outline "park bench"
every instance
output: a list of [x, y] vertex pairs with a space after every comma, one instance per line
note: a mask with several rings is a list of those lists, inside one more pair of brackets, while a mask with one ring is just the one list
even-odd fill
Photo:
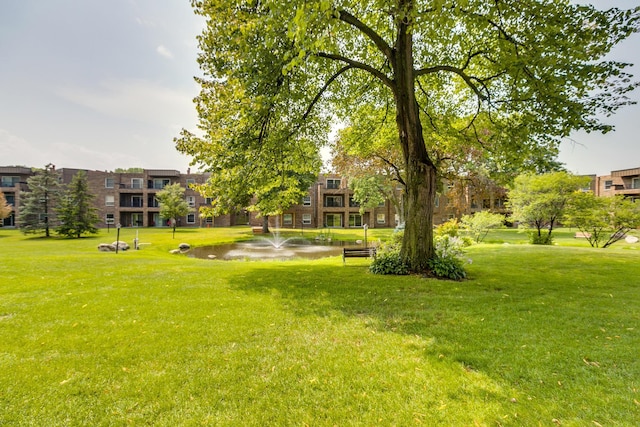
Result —
[[346, 263], [346, 258], [355, 257], [361, 257], [359, 258], [367, 257], [371, 257], [376, 258], [376, 247], [368, 247], [366, 248], [343, 248], [343, 263]]
[[258, 227], [254, 226], [255, 227], [251, 227], [253, 234], [263, 234], [263, 227], [261, 226]]
[[574, 238], [590, 238], [591, 236], [591, 234], [590, 233], [582, 232], [576, 232]]

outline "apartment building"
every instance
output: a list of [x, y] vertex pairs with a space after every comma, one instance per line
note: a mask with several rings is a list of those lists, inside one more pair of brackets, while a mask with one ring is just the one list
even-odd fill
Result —
[[20, 198], [22, 192], [28, 191], [27, 180], [32, 174], [31, 168], [16, 166], [0, 166], [0, 188], [7, 202], [12, 208], [10, 215], [6, 218], [0, 221], [0, 225], [7, 227], [11, 227], [16, 226], [16, 222], [18, 215], [18, 209], [20, 205]]
[[[398, 221], [395, 209], [389, 200], [372, 209], [367, 209], [364, 213], [360, 214], [360, 205], [353, 200], [353, 192], [349, 189], [347, 179], [336, 174], [321, 174], [316, 182], [310, 187], [307, 195], [303, 197], [300, 204], [290, 207], [278, 219], [279, 225], [286, 228], [342, 228], [361, 227], [366, 224], [369, 228], [384, 227], [394, 227]], [[263, 224], [261, 219], [252, 214], [250, 221], [252, 226]], [[271, 218], [270, 223], [275, 226], [275, 219]]]
[[[207, 181], [210, 174], [186, 172], [168, 169], [146, 169], [139, 172], [118, 172], [85, 170], [90, 191], [95, 195], [94, 203], [101, 221], [96, 226], [107, 228], [120, 224], [125, 227], [166, 227], [168, 219], [160, 217], [160, 208], [155, 195], [167, 185], [178, 183], [185, 189], [185, 197], [192, 210], [186, 217], [176, 219], [179, 226], [196, 227], [245, 225], [261, 226], [263, 220], [254, 213], [242, 212], [210, 218], [200, 214], [199, 207], [210, 205], [211, 201], [190, 188], [190, 184], [201, 184]], [[361, 213], [345, 178], [337, 174], [321, 174], [298, 205], [292, 206], [277, 218], [271, 216], [269, 224], [287, 228], [358, 228], [366, 225], [371, 228], [386, 227], [395, 227], [400, 219], [396, 207], [388, 200], [376, 207]], [[476, 186], [448, 184], [444, 186], [442, 193], [435, 199], [434, 224], [439, 224], [464, 215], [486, 210], [498, 213], [508, 214], [505, 204], [507, 197], [505, 188], [489, 185]], [[33, 173], [31, 168], [15, 166], [0, 167], [0, 188], [12, 209], [11, 215], [0, 222], [1, 226], [16, 227], [22, 192], [28, 191], [27, 180]], [[592, 176], [591, 190], [598, 196], [610, 196], [618, 194], [640, 200], [640, 168], [613, 171], [607, 176]], [[58, 169], [62, 183], [67, 184], [80, 169]], [[401, 199], [402, 188], [397, 188], [398, 194]]]
[[640, 200], [640, 168], [634, 168], [612, 171], [610, 175], [602, 176], [595, 176], [592, 181], [593, 183], [593, 191], [597, 196], [604, 197], [619, 195], [629, 198], [635, 201]]

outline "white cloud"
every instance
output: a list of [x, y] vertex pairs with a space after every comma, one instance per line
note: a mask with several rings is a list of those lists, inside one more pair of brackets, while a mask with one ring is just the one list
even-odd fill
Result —
[[173, 55], [171, 51], [163, 45], [161, 45], [156, 48], [157, 53], [164, 57], [171, 59], [173, 59]]
[[112, 80], [103, 81], [95, 87], [88, 87], [70, 86], [57, 88], [55, 91], [57, 95], [80, 106], [85, 107], [105, 115], [118, 118], [141, 122], [165, 128], [179, 122], [184, 127], [194, 127], [196, 116], [195, 107], [192, 102], [193, 97], [197, 94], [197, 88], [194, 83], [192, 92], [166, 87], [158, 83], [145, 80]]

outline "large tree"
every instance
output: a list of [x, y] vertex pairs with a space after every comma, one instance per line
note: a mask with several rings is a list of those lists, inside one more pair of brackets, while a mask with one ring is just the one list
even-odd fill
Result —
[[97, 211], [92, 202], [95, 197], [90, 191], [88, 185], [86, 172], [80, 171], [73, 176], [73, 177], [65, 192], [60, 199], [59, 206], [56, 210], [60, 224], [56, 229], [56, 233], [69, 237], [74, 237], [79, 238], [84, 234], [96, 234], [98, 230], [95, 224], [99, 221]]
[[[624, 70], [627, 64], [602, 60], [615, 44], [637, 30], [640, 7], [628, 12], [616, 9], [602, 11], [566, 0], [551, 1], [535, 0], [379, 0], [373, 1], [351, 0], [191, 0], [197, 12], [208, 19], [200, 41], [200, 63], [204, 76], [198, 102], [204, 141], [212, 147], [229, 138], [241, 140], [226, 156], [232, 159], [240, 155], [250, 140], [273, 140], [277, 146], [290, 145], [301, 136], [319, 137], [318, 121], [329, 112], [344, 119], [361, 104], [389, 106], [396, 124], [406, 183], [406, 231], [400, 254], [414, 272], [428, 271], [428, 260], [434, 256], [432, 222], [438, 177], [437, 148], [442, 138], [452, 138], [464, 146], [471, 144], [507, 164], [509, 159], [523, 159], [532, 154], [556, 149], [559, 141], [575, 130], [608, 131], [610, 127], [596, 119], [601, 112], [611, 113], [627, 102], [624, 94], [634, 88]], [[184, 148], [193, 136], [185, 132], [181, 139]], [[425, 140], [425, 124], [435, 131]], [[207, 164], [206, 154], [194, 158]], [[194, 148], [192, 154], [209, 150]], [[210, 163], [220, 166], [220, 158]], [[278, 132], [268, 132], [271, 125]]]
[[21, 203], [19, 216], [18, 220], [21, 231], [26, 234], [31, 234], [44, 233], [46, 237], [50, 237], [50, 230], [56, 226], [58, 222], [57, 220], [56, 209], [63, 190], [62, 187], [60, 174], [55, 170], [55, 166], [51, 164], [47, 164], [44, 168], [35, 172], [35, 174], [27, 179], [27, 183], [29, 190], [21, 196]]

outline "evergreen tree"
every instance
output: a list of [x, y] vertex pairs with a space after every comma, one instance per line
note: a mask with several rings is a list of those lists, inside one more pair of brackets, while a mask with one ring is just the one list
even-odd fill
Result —
[[35, 175], [27, 179], [27, 184], [30, 190], [22, 195], [22, 200], [19, 217], [19, 226], [22, 232], [26, 234], [31, 234], [44, 233], [46, 237], [50, 237], [50, 229], [56, 225], [57, 219], [55, 209], [58, 204], [62, 190], [59, 173], [55, 169], [55, 165], [47, 164], [44, 169], [36, 171]]
[[69, 237], [74, 237], [79, 238], [86, 233], [94, 234], [99, 231], [95, 225], [99, 220], [97, 215], [97, 211], [93, 206], [92, 202], [94, 195], [90, 193], [88, 186], [86, 173], [80, 170], [73, 178], [60, 202], [57, 214], [60, 224], [56, 229], [57, 233]]

